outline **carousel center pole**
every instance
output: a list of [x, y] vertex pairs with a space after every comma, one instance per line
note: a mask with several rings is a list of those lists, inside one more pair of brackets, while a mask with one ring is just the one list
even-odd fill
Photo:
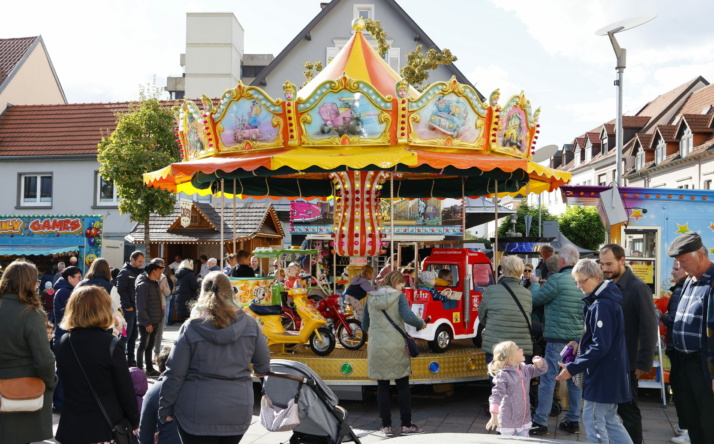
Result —
[[466, 207], [467, 199], [465, 195], [465, 178], [463, 177], [461, 178], [462, 186], [462, 241], [466, 241], [467, 238], [466, 233]]
[[236, 244], [236, 222], [237, 218], [236, 185], [236, 179], [234, 179], [233, 182], [233, 228], [232, 233], [233, 249], [232, 253], [237, 253]]
[[395, 268], [394, 259], [395, 236], [394, 227], [394, 172], [392, 172], [390, 179], [390, 234], [391, 238], [390, 249], [390, 255], [389, 257], [390, 265], [392, 272]]
[[498, 267], [497, 262], [499, 262], [498, 257], [498, 202], [498, 183], [496, 180], [495, 185], [494, 201], [495, 215], [495, 233], [493, 249], [492, 248], [493, 254], [493, 264], [494, 270], [493, 270], [496, 282], [498, 281]]
[[225, 217], [224, 213], [225, 207], [225, 195], [224, 180], [225, 179], [221, 178], [221, 198], [222, 196], [221, 203], [221, 219], [220, 217], [221, 222], [220, 237], [221, 237], [220, 242], [220, 266], [222, 270], [224, 266], [224, 217]]

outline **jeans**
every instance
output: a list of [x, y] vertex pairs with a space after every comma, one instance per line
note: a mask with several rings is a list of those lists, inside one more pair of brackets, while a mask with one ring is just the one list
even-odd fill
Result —
[[121, 339], [126, 350], [127, 362], [131, 367], [136, 362], [135, 353], [135, 349], [138, 332], [137, 330], [136, 309], [130, 311], [122, 309], [127, 324], [126, 331], [126, 337]]
[[702, 360], [701, 354], [689, 355], [675, 351], [673, 356], [671, 378], [672, 390], [678, 395], [675, 399], [678, 415], [684, 418], [680, 427], [686, 426], [692, 444], [703, 443], [709, 444], [714, 442], [714, 421], [712, 421], [712, 413], [714, 409], [714, 394], [712, 390], [711, 380], [703, 375]]
[[643, 442], [642, 423], [642, 418], [638, 403], [638, 380], [634, 371], [630, 371], [630, 384], [632, 395], [632, 399], [630, 402], [619, 404], [618, 413], [634, 444], [640, 444]]
[[[547, 342], [544, 357], [548, 365], [548, 369], [546, 373], [540, 377], [540, 383], [538, 389], [538, 406], [534, 414], [533, 422], [543, 425], [548, 425], [548, 417], [551, 412], [556, 380], [555, 379], [561, 369], [558, 364], [561, 360], [560, 352], [566, 343]], [[569, 422], [579, 422], [581, 410], [582, 396], [582, 389], [578, 388], [571, 378], [567, 380], [569, 409], [564, 419]]]
[[157, 355], [160, 353], [162, 346], [163, 333], [164, 329], [164, 324], [163, 322], [159, 322], [156, 326], [156, 332], [154, 344], [154, 354]]
[[583, 409], [583, 421], [589, 442], [598, 443], [634, 444], [625, 428], [621, 419], [617, 414], [618, 404], [596, 403], [585, 399]]
[[158, 329], [158, 324], [152, 324], [152, 331], [148, 332], [146, 327], [139, 325], [138, 327], [140, 334], [140, 341], [137, 356], [137, 367], [142, 369], [144, 357], [146, 362], [146, 371], [153, 370], [152, 351]]
[[[395, 380], [398, 392], [398, 402], [400, 411], [401, 425], [408, 427], [412, 425], [411, 414], [411, 395], [409, 385], [409, 379], [407, 375], [405, 377]], [[378, 380], [378, 388], [377, 397], [382, 427], [391, 427], [392, 423], [391, 417], [390, 384], [390, 380]]]
[[174, 304], [172, 303], [175, 297], [172, 293], [172, 295], [166, 296], [166, 310], [165, 325], [169, 325], [172, 321]]

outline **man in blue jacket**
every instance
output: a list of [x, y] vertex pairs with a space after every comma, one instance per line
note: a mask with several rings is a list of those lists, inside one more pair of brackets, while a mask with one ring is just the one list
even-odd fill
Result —
[[[82, 279], [82, 274], [80, 268], [73, 266], [62, 269], [61, 277], [56, 282], [54, 286], [53, 312], [55, 319], [55, 324], [53, 334], [53, 345], [58, 345], [60, 338], [67, 332], [59, 327], [59, 325], [63, 318], [66, 306], [74, 288]], [[59, 377], [53, 393], [53, 411], [61, 411], [63, 403], [63, 387]]]
[[672, 340], [674, 347], [670, 380], [673, 389], [677, 394], [675, 401], [678, 415], [683, 418], [692, 444], [707, 443], [714, 443], [714, 377], [714, 265], [709, 258], [709, 251], [703, 244], [700, 236], [692, 231], [675, 238], [667, 251], [667, 255], [674, 258], [689, 276], [683, 286], [672, 329]]
[[117, 289], [120, 296], [122, 309], [127, 324], [126, 331], [126, 337], [122, 338], [123, 345], [125, 346], [127, 355], [127, 362], [129, 367], [136, 366], [135, 349], [136, 341], [138, 334], [136, 311], [135, 286], [137, 276], [141, 273], [144, 261], [144, 254], [140, 251], [134, 251], [130, 256], [130, 261], [126, 262], [124, 266], [117, 277]]
[[[629, 444], [633, 442], [618, 413], [618, 404], [627, 402], [632, 398], [629, 377], [629, 365], [625, 340], [625, 326], [622, 307], [623, 297], [617, 285], [610, 281], [603, 281], [603, 272], [593, 260], [579, 260], [573, 269], [572, 274], [579, 288], [585, 295], [584, 331], [580, 344], [581, 354], [575, 361], [568, 364], [558, 363], [563, 368], [556, 380], [566, 380], [584, 371], [583, 394], [583, 420], [589, 442]], [[572, 342], [568, 345], [578, 346], [577, 342]]]

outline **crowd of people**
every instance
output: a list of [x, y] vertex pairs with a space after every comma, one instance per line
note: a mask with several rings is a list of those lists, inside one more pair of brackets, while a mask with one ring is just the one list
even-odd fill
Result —
[[[167, 266], [162, 259], [148, 260], [137, 250], [121, 270], [112, 270], [102, 257], [94, 261], [84, 277], [77, 266], [63, 267], [58, 277], [48, 273], [40, 279], [33, 263], [18, 260], [9, 265], [0, 279], [0, 378], [37, 377], [45, 384], [43, 407], [36, 412], [0, 414], [0, 443], [36, 442], [52, 437], [52, 412], [61, 413], [56, 438], [60, 443], [110, 442], [114, 428], [121, 426], [136, 433], [140, 443], [238, 443], [250, 424], [254, 398], [250, 374], [269, 372], [269, 349], [257, 323], [241, 310], [228, 277], [253, 277], [261, 274], [259, 261], [244, 250], [227, 256], [223, 271], [213, 258], [181, 259]], [[569, 433], [579, 433], [581, 420], [590, 442], [642, 443], [642, 418], [638, 404], [638, 380], [652, 369], [658, 333], [657, 315], [649, 287], [628, 267], [623, 247], [611, 243], [600, 248], [598, 260], [580, 259], [576, 247], [543, 248], [539, 265], [532, 267], [515, 255], [501, 258], [499, 283], [485, 287], [479, 310], [482, 342], [493, 386], [488, 408], [491, 415], [487, 427], [504, 435], [539, 436], [548, 434], [548, 418], [558, 382], [567, 384], [569, 409], [558, 428]], [[666, 254], [674, 259], [672, 296], [661, 318], [667, 329], [667, 354], [671, 361], [671, 384], [682, 434], [673, 442], [714, 443], [714, 334], [714, 265], [699, 235], [688, 232], [673, 241]], [[450, 270], [415, 272], [415, 265], [401, 269], [391, 261], [378, 274], [368, 265], [346, 287], [345, 295], [371, 338], [368, 344], [368, 376], [377, 381], [377, 401], [383, 436], [393, 436], [389, 387], [392, 380], [396, 384], [402, 435], [425, 432], [412, 421], [409, 382], [412, 359], [404, 346], [403, 325], [424, 329], [427, 323], [412, 312], [403, 290], [409, 283], [431, 294], [435, 301], [454, 302], [438, 286], [451, 281]], [[300, 281], [300, 264], [290, 264], [284, 271], [276, 261], [270, 275], [288, 287]], [[184, 321], [174, 348], [161, 348], [161, 331], [175, 317]], [[539, 378], [537, 389], [530, 393], [532, 378]], [[562, 359], [566, 350], [572, 351], [572, 359]], [[47, 320], [55, 324], [48, 336]], [[146, 378], [158, 378], [149, 388]]]

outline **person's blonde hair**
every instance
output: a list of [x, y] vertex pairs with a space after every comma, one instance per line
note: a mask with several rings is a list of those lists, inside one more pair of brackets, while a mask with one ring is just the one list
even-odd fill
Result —
[[33, 263], [18, 259], [12, 262], [7, 268], [0, 279], [0, 295], [7, 294], [17, 295], [21, 303], [28, 305], [28, 308], [44, 312], [41, 308], [41, 301], [35, 290], [37, 285], [38, 273], [37, 269]]
[[114, 324], [114, 318], [112, 310], [112, 303], [109, 295], [104, 288], [97, 286], [85, 286], [74, 289], [67, 303], [64, 315], [59, 327], [70, 332], [76, 328], [85, 328], [98, 327], [108, 331]]
[[369, 279], [369, 276], [374, 277], [375, 269], [370, 265], [365, 265], [362, 269], [360, 273], [361, 276], [366, 278]]
[[508, 277], [519, 278], [522, 276], [524, 268], [524, 262], [520, 257], [512, 255], [513, 256], [507, 256], [502, 258], [500, 263], [501, 267], [501, 272], [504, 276]]
[[112, 279], [109, 265], [106, 259], [102, 258], [96, 258], [92, 263], [89, 270], [86, 275], [84, 279], [91, 279], [99, 275], [103, 275], [106, 276], [108, 280]]
[[236, 310], [238, 306], [235, 297], [230, 280], [222, 271], [213, 271], [206, 275], [201, 284], [201, 293], [195, 305], [198, 310], [194, 309], [198, 316], [213, 324], [217, 329], [225, 328], [237, 319], [237, 315]]
[[509, 358], [514, 346], [518, 346], [512, 341], [504, 341], [495, 345], [492, 350], [493, 352], [493, 360], [488, 365], [488, 374], [492, 377], [496, 377], [507, 364]]
[[406, 283], [406, 279], [400, 271], [395, 270], [388, 273], [382, 280], [382, 284], [394, 288], [399, 284]]
[[185, 259], [180, 263], [178, 268], [181, 269], [185, 268], [191, 270], [195, 269], [194, 268], [194, 264], [192, 259]]

